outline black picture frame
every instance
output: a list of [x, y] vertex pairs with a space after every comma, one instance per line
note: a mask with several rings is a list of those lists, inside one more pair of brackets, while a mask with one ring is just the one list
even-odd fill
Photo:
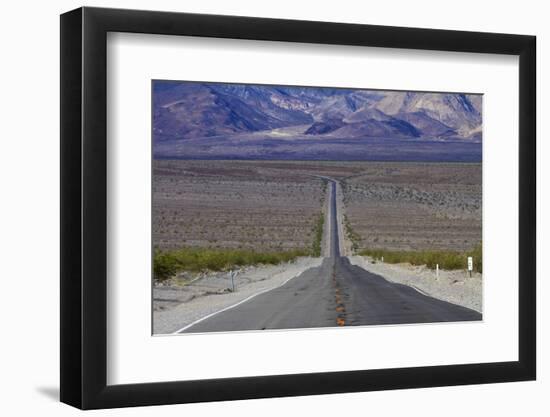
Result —
[[[532, 380], [536, 378], [536, 132], [536, 38], [532, 36], [271, 19], [95, 8], [84, 7], [61, 15], [61, 369], [61, 401], [82, 409], [90, 409], [290, 396]], [[276, 41], [500, 54], [519, 56], [519, 294], [519, 361], [506, 362], [299, 374], [107, 386], [107, 261], [107, 182], [106, 41], [108, 32], [120, 32]]]

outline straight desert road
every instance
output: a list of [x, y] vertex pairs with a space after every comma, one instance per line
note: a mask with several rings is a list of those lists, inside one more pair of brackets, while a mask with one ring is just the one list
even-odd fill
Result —
[[408, 286], [394, 283], [350, 263], [348, 258], [340, 255], [339, 233], [336, 198], [336, 181], [326, 177], [331, 187], [330, 208], [327, 215], [330, 226], [330, 256], [325, 258], [321, 266], [309, 269], [280, 287], [261, 294], [239, 305], [214, 315], [185, 328], [182, 332], [195, 333], [246, 330], [281, 329], [368, 325], [449, 322], [482, 320], [481, 314], [473, 310], [427, 296]]

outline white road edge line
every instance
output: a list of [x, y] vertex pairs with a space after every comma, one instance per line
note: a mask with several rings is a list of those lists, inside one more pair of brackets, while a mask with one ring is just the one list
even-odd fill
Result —
[[[425, 292], [419, 288], [411, 284], [409, 286], [421, 294], [430, 297], [435, 298], [439, 299], [438, 298], [426, 292]], [[404, 285], [406, 285], [405, 283]]]
[[201, 322], [218, 314], [226, 311], [236, 307], [254, 298], [259, 295], [273, 290], [283, 286], [292, 279], [297, 277], [309, 269], [314, 268], [314, 265], [297, 274], [292, 276], [279, 285], [271, 288], [265, 289], [246, 298], [234, 304], [217, 311], [209, 314], [197, 320], [172, 333], [174, 335], [179, 334], [193, 326]]
[[411, 284], [406, 284], [394, 281], [380, 273], [376, 273], [371, 271], [367, 269], [363, 266], [358, 264], [354, 264], [351, 260], [349, 255], [347, 257], [351, 265], [357, 266], [362, 269], [372, 274], [377, 275], [383, 278], [389, 282], [392, 283], [409, 287], [413, 289], [419, 293], [425, 296], [438, 299], [440, 300], [441, 299], [437, 297], [426, 292]]

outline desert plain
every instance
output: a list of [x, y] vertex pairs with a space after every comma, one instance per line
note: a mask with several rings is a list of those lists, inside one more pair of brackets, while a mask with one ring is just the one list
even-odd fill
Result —
[[342, 195], [342, 211], [347, 225], [345, 238], [353, 240], [355, 252], [364, 249], [409, 250], [443, 250], [468, 251], [482, 241], [482, 169], [480, 163], [362, 162], [328, 161], [236, 161], [154, 160], [153, 191], [153, 244], [155, 249], [168, 250], [184, 247], [235, 248], [264, 251], [299, 249], [309, 249], [313, 243], [316, 220], [324, 213], [326, 184], [322, 177], [331, 177], [339, 182]]

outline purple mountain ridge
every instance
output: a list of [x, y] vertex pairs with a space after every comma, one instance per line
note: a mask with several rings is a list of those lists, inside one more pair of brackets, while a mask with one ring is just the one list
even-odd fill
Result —
[[153, 136], [156, 154], [169, 158], [172, 147], [175, 156], [181, 156], [182, 148], [187, 152], [200, 148], [200, 153], [206, 152], [206, 145], [215, 153], [215, 144], [222, 146], [228, 143], [248, 149], [255, 143], [260, 147], [259, 139], [271, 140], [271, 147], [279, 140], [285, 140], [285, 146], [289, 146], [289, 140], [308, 140], [318, 146], [335, 140], [364, 141], [370, 138], [396, 140], [478, 143], [482, 141], [482, 96], [476, 94], [409, 92], [324, 88], [165, 81], [153, 81]]

